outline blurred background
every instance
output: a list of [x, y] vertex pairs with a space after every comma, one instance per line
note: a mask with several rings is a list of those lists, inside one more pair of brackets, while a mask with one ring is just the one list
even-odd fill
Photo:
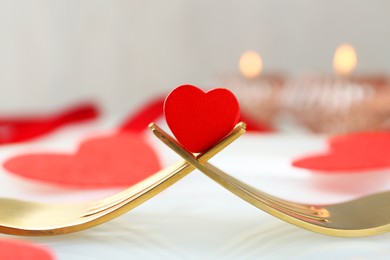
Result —
[[341, 43], [348, 42], [354, 46], [359, 62], [355, 72], [374, 73], [390, 73], [390, 15], [390, 2], [385, 0], [364, 1], [348, 0], [339, 1], [311, 0], [281, 1], [262, 0], [250, 1], [229, 1], [169, 0], [163, 1], [85, 0], [49, 1], [1, 0], [0, 8], [0, 113], [14, 113], [38, 111], [61, 107], [77, 101], [91, 98], [100, 102], [107, 113], [127, 113], [153, 96], [163, 94], [180, 84], [189, 83], [201, 86], [213, 82], [226, 73], [237, 73], [240, 55], [247, 50], [254, 50], [261, 55], [265, 71], [296, 75], [309, 72], [332, 73], [332, 62], [334, 51]]
[[[390, 131], [332, 138], [327, 135], [372, 130], [390, 130], [390, 0], [247, 0], [243, 1], [223, 0], [142, 0], [0, 0], [0, 145], [15, 142], [19, 145], [1, 146], [0, 155], [0, 196], [32, 200], [57, 202], [93, 199], [117, 192], [117, 188], [109, 189], [110, 181], [118, 179], [110, 169], [118, 169], [114, 154], [124, 147], [134, 150], [130, 145], [108, 147], [100, 142], [100, 153], [86, 155], [85, 167], [70, 167], [69, 176], [51, 169], [50, 153], [75, 151], [94, 138], [106, 127], [121, 133], [134, 130], [134, 121], [138, 123], [137, 129], [141, 134], [152, 118], [130, 117], [153, 98], [161, 98], [151, 105], [152, 117], [162, 108], [162, 97], [177, 86], [188, 83], [204, 88], [227, 87], [234, 91], [240, 102], [242, 119], [261, 134], [247, 134], [216, 158], [216, 165], [227, 172], [265, 192], [291, 200], [319, 204], [338, 202], [381, 191], [390, 190]], [[48, 246], [62, 259], [98, 259], [111, 257], [160, 258], [203, 258], [210, 255], [228, 259], [265, 257], [279, 259], [290, 257], [336, 259], [387, 259], [390, 254], [389, 245], [390, 233], [381, 237], [353, 240], [340, 240], [316, 235], [288, 225], [259, 211], [220, 188], [201, 174], [192, 174], [132, 212], [114, 221], [79, 234], [46, 238], [31, 238], [27, 239]], [[96, 118], [100, 114], [88, 105], [74, 112], [72, 105], [90, 99], [101, 108], [106, 118], [95, 123], [70, 127], [33, 142], [23, 142], [50, 132], [63, 124]], [[149, 143], [164, 167], [179, 157], [150, 135]], [[45, 121], [1, 121], [7, 115], [54, 114], [68, 107], [72, 110]], [[6, 169], [5, 162], [20, 155], [38, 159], [25, 166], [23, 161], [18, 165], [27, 171]], [[66, 188], [74, 181], [84, 183], [87, 187], [96, 180], [106, 180], [107, 189], [95, 190]], [[48, 169], [33, 171], [41, 152], [49, 151]], [[96, 163], [107, 163], [107, 170], [97, 178], [91, 177]], [[296, 135], [279, 131], [297, 129], [305, 133]], [[77, 169], [85, 171], [86, 175], [80, 174]]]

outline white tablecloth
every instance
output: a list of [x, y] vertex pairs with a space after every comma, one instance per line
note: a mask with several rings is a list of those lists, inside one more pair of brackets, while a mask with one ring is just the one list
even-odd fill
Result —
[[[4, 237], [28, 240], [46, 245], [53, 250], [59, 259], [176, 259], [234, 259], [238, 258], [253, 259], [265, 258], [274, 259], [290, 258], [309, 259], [387, 259], [390, 255], [390, 234], [364, 238], [336, 238], [313, 233], [288, 224], [265, 213], [236, 197], [196, 170], [188, 176], [154, 198], [124, 215], [110, 222], [82, 232], [53, 237], [16, 237], [3, 235]], [[246, 134], [212, 160], [217, 166], [266, 192], [295, 201], [319, 203], [330, 203], [349, 199], [376, 191], [390, 189], [390, 171], [369, 172], [353, 175], [343, 174], [335, 176], [314, 174], [290, 167], [291, 159], [311, 151], [320, 151], [326, 148], [325, 137], [299, 134], [276, 133], [267, 135], [253, 134]], [[86, 191], [60, 188], [24, 180], [7, 173], [1, 168], [0, 177], [0, 196], [55, 202], [87, 200], [103, 197], [118, 191], [118, 189], [98, 190]], [[12, 155], [28, 151], [56, 150], [61, 151], [72, 151], [87, 134], [102, 129], [101, 125], [89, 125], [68, 127], [40, 140], [28, 144], [4, 146], [0, 150], [0, 161]], [[150, 136], [150, 140], [159, 152], [164, 165], [174, 162], [179, 157]]]

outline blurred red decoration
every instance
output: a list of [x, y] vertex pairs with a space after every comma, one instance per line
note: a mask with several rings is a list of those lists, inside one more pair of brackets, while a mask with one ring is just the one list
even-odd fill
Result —
[[344, 172], [360, 172], [358, 171], [386, 168], [390, 168], [390, 132], [368, 132], [364, 133], [358, 133], [339, 136], [330, 139], [329, 142], [330, 150], [324, 154], [312, 155], [293, 161], [293, 166], [307, 169], [315, 171], [328, 172], [330, 173], [343, 171]]
[[0, 239], [0, 259], [3, 260], [54, 260], [55, 258], [52, 252], [47, 248], [43, 246], [24, 241], [4, 239]]
[[145, 131], [150, 123], [158, 119], [163, 113], [163, 109], [165, 98], [159, 98], [152, 100], [148, 102], [137, 111], [133, 114], [131, 114], [119, 128], [119, 131], [125, 132], [128, 131], [141, 132]]
[[21, 142], [42, 136], [51, 132], [60, 127], [68, 124], [80, 122], [97, 118], [99, 115], [99, 111], [96, 105], [89, 103], [86, 103], [71, 107], [62, 112], [53, 115], [45, 116], [40, 116], [10, 117], [0, 117], [0, 144]]
[[133, 185], [155, 173], [161, 169], [157, 154], [146, 141], [143, 136], [132, 133], [123, 133], [110, 136], [100, 137], [87, 140], [82, 143], [75, 154], [53, 153], [52, 152], [27, 154], [16, 156], [5, 161], [4, 166], [7, 170], [16, 175], [29, 179], [61, 185], [83, 188], [101, 188], [117, 186], [128, 186]]

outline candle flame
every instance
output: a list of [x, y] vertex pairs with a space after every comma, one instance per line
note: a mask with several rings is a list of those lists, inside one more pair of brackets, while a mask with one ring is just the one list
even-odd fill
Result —
[[260, 56], [257, 52], [253, 51], [247, 51], [241, 55], [239, 62], [239, 68], [242, 75], [248, 78], [254, 78], [260, 75], [263, 68], [263, 63]]
[[334, 69], [337, 74], [345, 76], [350, 74], [355, 68], [357, 64], [357, 56], [355, 50], [352, 45], [346, 44], [341, 44], [336, 50], [334, 55], [333, 64]]

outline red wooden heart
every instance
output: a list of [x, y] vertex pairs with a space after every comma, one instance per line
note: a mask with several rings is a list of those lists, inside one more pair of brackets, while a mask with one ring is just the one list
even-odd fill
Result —
[[15, 240], [0, 239], [0, 259], [3, 260], [53, 260], [54, 257], [50, 250], [42, 246], [27, 242]]
[[161, 168], [156, 154], [141, 135], [130, 133], [123, 133], [111, 136], [95, 138], [85, 141], [81, 144], [76, 154], [72, 155], [57, 153], [50, 153], [28, 154], [18, 156], [9, 159], [4, 163], [4, 167], [11, 172], [20, 176], [31, 179], [64, 185], [91, 188], [96, 188], [118, 186], [127, 186], [135, 184], [153, 174]]
[[164, 106], [164, 112], [167, 123], [172, 132], [179, 142], [191, 152], [203, 152], [214, 145], [232, 130], [239, 119], [239, 105], [237, 100], [233, 94], [229, 90], [220, 88], [214, 89], [205, 93], [197, 87], [189, 85], [183, 85], [173, 90], [166, 98]]
[[372, 133], [357, 133], [334, 137], [329, 140], [330, 150], [324, 154], [312, 155], [293, 161], [293, 166], [317, 171], [336, 172], [343, 171], [348, 172], [352, 172], [390, 167], [390, 133], [386, 132], [374, 132]]
[[[130, 116], [126, 118], [118, 130], [122, 132], [130, 131], [137, 132], [141, 132], [145, 131], [150, 123], [158, 119], [163, 113], [163, 109], [164, 105], [165, 97], [157, 98], [148, 102], [139, 108], [136, 112], [132, 112]], [[251, 116], [241, 113], [239, 121], [245, 122], [246, 126], [246, 131], [251, 132], [251, 131], [258, 132], [274, 132], [275, 130], [272, 126], [264, 123], [261, 123], [252, 119]]]

